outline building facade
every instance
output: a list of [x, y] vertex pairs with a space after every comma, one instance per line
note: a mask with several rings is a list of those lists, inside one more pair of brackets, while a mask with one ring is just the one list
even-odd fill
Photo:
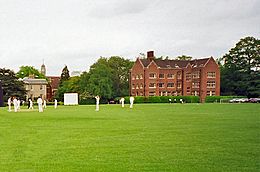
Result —
[[47, 87], [48, 81], [47, 83], [46, 79], [36, 79], [34, 78], [26, 77], [21, 80], [24, 82], [27, 93], [26, 98], [27, 99], [31, 98], [35, 100], [39, 97], [41, 97], [45, 99], [46, 99], [47, 95]]
[[47, 98], [49, 101], [53, 101], [54, 98], [58, 89], [60, 81], [60, 77], [58, 76], [47, 76], [48, 80], [47, 91]]
[[155, 59], [153, 50], [152, 51], [147, 52], [147, 59], [142, 59], [138, 58], [130, 71], [130, 80], [129, 84], [130, 91], [130, 95], [135, 96], [178, 96], [176, 95], [189, 96], [193, 95], [196, 96], [200, 96], [201, 102], [205, 101], [206, 96], [220, 95], [220, 72], [219, 67], [215, 60], [211, 57], [207, 58], [191, 60], [167, 60]]

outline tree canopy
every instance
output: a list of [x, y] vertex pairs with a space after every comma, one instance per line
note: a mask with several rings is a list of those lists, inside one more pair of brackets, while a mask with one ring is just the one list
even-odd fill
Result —
[[109, 58], [102, 57], [98, 59], [98, 61], [91, 66], [89, 72], [83, 72], [81, 76], [80, 77], [79, 85], [80, 93], [84, 97], [90, 97], [95, 95], [99, 95], [103, 98], [108, 99], [121, 96], [125, 96], [128, 95], [129, 84], [128, 83], [129, 74], [129, 70], [132, 66], [133, 64], [134, 63], [129, 60], [127, 60], [121, 57], [115, 56], [113, 56]]
[[193, 58], [191, 56], [183, 55], [179, 56], [177, 56], [176, 59], [179, 60], [191, 60]]
[[15, 74], [12, 70], [3, 68], [0, 68], [0, 79], [2, 83], [3, 92], [4, 100], [5, 102], [11, 96], [16, 96], [21, 98], [25, 98], [26, 92], [23, 82], [18, 80], [17, 76]]
[[40, 71], [36, 69], [32, 66], [21, 66], [20, 69], [16, 74], [17, 77], [19, 78], [30, 77], [28, 76], [33, 75], [34, 77], [34, 78], [38, 79], [42, 78], [46, 79], [46, 78], [43, 74], [39, 72]]
[[223, 56], [222, 60], [224, 61], [224, 65], [221, 68], [221, 93], [224, 95], [239, 95], [251, 97], [260, 97], [260, 70], [259, 72], [260, 66], [260, 40], [256, 39], [253, 37], [247, 37], [242, 39], [236, 44], [234, 48], [231, 48], [229, 52]]
[[67, 65], [64, 65], [66, 66], [62, 69], [61, 78], [59, 84], [59, 86], [56, 94], [55, 97], [57, 99], [60, 101], [63, 101], [64, 97], [63, 94], [66, 93], [70, 92], [74, 92], [74, 90], [72, 90], [72, 88], [70, 84], [72, 84], [70, 83], [75, 81], [73, 79], [70, 81], [69, 82], [70, 77], [69, 72]]
[[65, 67], [63, 69], [61, 74], [60, 85], [62, 85], [62, 83], [70, 78], [69, 70], [68, 69], [67, 65], [65, 65]]

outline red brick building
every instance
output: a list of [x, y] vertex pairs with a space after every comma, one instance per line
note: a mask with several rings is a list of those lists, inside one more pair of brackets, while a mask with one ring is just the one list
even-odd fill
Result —
[[60, 81], [60, 77], [58, 76], [47, 76], [49, 83], [48, 81], [47, 90], [47, 100], [51, 101], [53, 100], [56, 93], [58, 89]]
[[201, 101], [204, 102], [206, 96], [220, 95], [220, 72], [219, 67], [215, 60], [212, 57], [208, 58], [189, 60], [163, 60], [155, 59], [153, 50], [147, 53], [147, 59], [142, 59], [138, 58], [130, 71], [130, 95], [135, 96], [175, 96], [179, 95], [188, 96], [192, 95], [196, 96], [200, 96]]

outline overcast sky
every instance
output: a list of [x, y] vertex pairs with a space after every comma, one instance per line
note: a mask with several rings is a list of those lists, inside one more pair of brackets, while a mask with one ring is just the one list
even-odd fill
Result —
[[154, 50], [156, 56], [165, 56], [174, 57], [184, 54], [197, 58], [213, 56], [215, 58], [223, 56], [241, 37], [251, 36], [260, 39], [260, 0], [189, 0], [185, 1], [169, 0], [0, 0], [0, 68], [9, 68], [17, 72], [20, 66], [25, 65], [29, 65], [39, 69], [44, 59], [44, 62], [47, 68], [47, 75], [60, 75], [61, 71], [66, 63], [70, 71], [83, 71], [88, 70], [90, 65], [94, 63], [100, 56], [107, 57], [115, 55], [121, 56], [131, 60], [135, 60], [139, 53], [145, 53], [150, 50]]

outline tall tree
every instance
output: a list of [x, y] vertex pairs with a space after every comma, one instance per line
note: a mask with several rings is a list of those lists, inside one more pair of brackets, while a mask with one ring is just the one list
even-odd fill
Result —
[[113, 88], [113, 97], [125, 96], [128, 95], [129, 89], [129, 85], [128, 81], [129, 77], [129, 71], [133, 65], [133, 61], [132, 63], [131, 61], [117, 56], [113, 56], [108, 59], [108, 63], [111, 69], [112, 74]]
[[69, 79], [70, 77], [69, 71], [67, 66], [66, 64], [62, 71], [61, 75], [60, 84], [61, 84], [65, 81]]
[[251, 97], [256, 97], [260, 96], [260, 80], [259, 76], [260, 62], [260, 40], [253, 37], [247, 37], [242, 39], [226, 54], [222, 58], [224, 62], [223, 68], [221, 70], [221, 90], [223, 95], [227, 94], [231, 94], [240, 95]]
[[191, 56], [183, 55], [179, 56], [177, 56], [176, 59], [179, 60], [191, 60], [193, 58]]
[[45, 78], [44, 79], [46, 78], [43, 74], [39, 72], [40, 71], [36, 69], [32, 66], [21, 66], [20, 69], [16, 74], [17, 77], [20, 78], [29, 77], [31, 75], [35, 76], [33, 77], [39, 79], [41, 78]]
[[17, 96], [21, 98], [25, 98], [26, 92], [23, 82], [18, 80], [17, 76], [15, 74], [12, 70], [3, 68], [0, 68], [0, 79], [2, 83], [3, 93], [4, 100], [7, 101], [8, 97], [13, 96]]
[[112, 89], [113, 84], [112, 71], [108, 64], [108, 62], [106, 58], [102, 58], [102, 56], [97, 62], [90, 67], [88, 84], [87, 85], [87, 89], [90, 94], [95, 95], [99, 95], [104, 98], [108, 98], [106, 99], [112, 98], [113, 94]]

